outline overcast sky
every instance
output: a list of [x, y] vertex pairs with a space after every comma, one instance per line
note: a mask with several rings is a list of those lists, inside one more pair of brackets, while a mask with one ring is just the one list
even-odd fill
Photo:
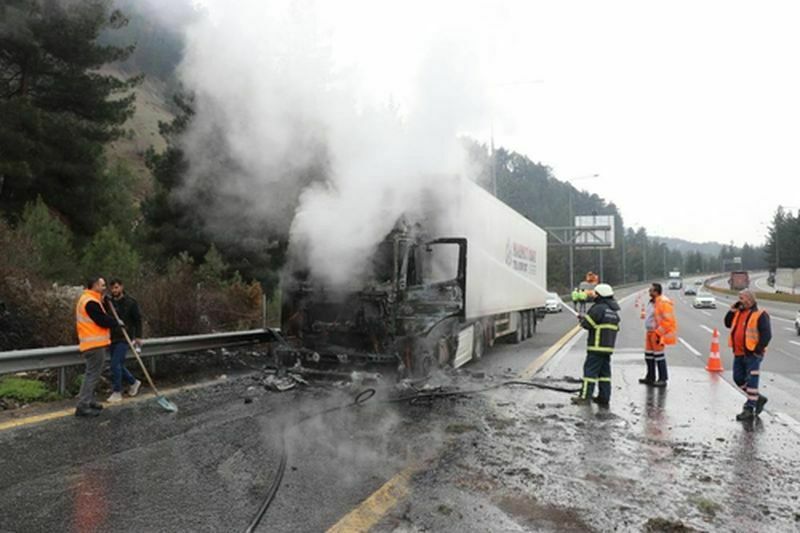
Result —
[[[761, 243], [768, 222], [778, 204], [800, 207], [800, 60], [800, 2], [680, 1], [663, 2], [621, 1], [535, 1], [499, 2], [454, 0], [389, 2], [339, 0], [335, 2], [317, 2], [320, 24], [328, 29], [332, 54], [348, 81], [357, 80], [362, 102], [406, 106], [421, 93], [419, 73], [432, 49], [444, 42], [458, 53], [462, 69], [472, 71], [460, 76], [474, 83], [466, 106], [461, 91], [453, 91], [452, 107], [464, 106], [462, 131], [487, 142], [493, 127], [496, 144], [508, 147], [552, 167], [557, 178], [568, 179], [599, 173], [599, 179], [574, 182], [576, 186], [599, 194], [621, 207], [626, 225], [645, 226], [650, 233], [694, 240]], [[230, 10], [234, 4], [219, 0], [216, 7]], [[475, 106], [475, 93], [483, 94], [483, 105]]]
[[800, 60], [800, 3], [709, 1], [674, 2], [511, 2], [473, 3], [440, 1], [397, 3], [336, 3], [334, 41], [340, 62], [357, 67], [366, 87], [376, 95], [389, 95], [401, 105], [410, 93], [415, 71], [429, 39], [452, 35], [458, 41], [468, 35], [476, 51], [475, 68], [482, 71], [487, 82], [488, 110], [477, 123], [465, 124], [465, 131], [487, 141], [492, 123], [496, 142], [551, 166], [560, 179], [599, 173], [600, 179], [575, 182], [576, 186], [602, 195], [620, 206], [627, 224], [645, 226], [650, 233], [701, 241], [761, 242], [764, 228], [778, 204], [800, 206]]

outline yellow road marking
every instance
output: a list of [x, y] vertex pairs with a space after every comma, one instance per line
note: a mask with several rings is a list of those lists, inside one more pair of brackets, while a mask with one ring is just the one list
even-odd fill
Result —
[[[7, 430], [74, 415], [75, 407], [60, 410], [22, 418], [8, 420], [4, 422], [0, 422], [0, 431]], [[160, 390], [161, 394], [166, 396], [180, 392], [213, 385], [225, 381], [220, 379], [197, 384], [192, 384], [176, 388], [165, 390]], [[154, 394], [148, 393], [127, 399], [122, 402], [113, 404], [103, 403], [105, 409], [113, 409], [134, 403], [155, 399]]]
[[525, 369], [521, 372], [520, 377], [524, 379], [529, 379], [535, 374], [575, 335], [581, 330], [580, 325], [577, 325], [569, 331], [561, 338], [557, 341], [543, 354], [535, 360]]
[[408, 496], [410, 492], [410, 478], [420, 467], [420, 465], [413, 465], [406, 468], [392, 478], [333, 526], [327, 530], [327, 533], [336, 533], [367, 532], [374, 526], [390, 511]]
[[[406, 468], [396, 475], [328, 530], [327, 533], [367, 532], [403, 500], [408, 497], [411, 491], [410, 486], [410, 478], [421, 466], [415, 465]], [[573, 337], [581, 330], [580, 326], [576, 325], [524, 370], [519, 376], [524, 379], [530, 378], [537, 372]]]

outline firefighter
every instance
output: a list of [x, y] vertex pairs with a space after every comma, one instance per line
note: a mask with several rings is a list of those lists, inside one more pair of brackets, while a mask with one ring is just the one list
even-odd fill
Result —
[[[614, 299], [613, 288], [607, 284], [598, 284], [594, 290], [595, 294], [594, 303], [586, 315], [579, 315], [580, 325], [588, 331], [587, 342], [587, 354], [584, 366], [583, 386], [579, 395], [572, 398], [572, 404], [585, 405], [592, 401], [603, 407], [608, 407], [611, 393], [611, 373], [610, 358], [615, 346], [616, 339], [619, 329], [620, 318], [618, 313], [621, 308]], [[595, 383], [598, 387], [598, 396], [593, 398]]]
[[665, 355], [665, 346], [677, 344], [677, 326], [672, 301], [662, 294], [663, 290], [661, 284], [653, 283], [649, 290], [650, 300], [647, 304], [645, 315], [646, 336], [645, 341], [645, 359], [647, 367], [647, 375], [639, 380], [641, 384], [657, 387], [666, 387], [668, 379], [667, 365]]
[[765, 353], [772, 336], [770, 318], [766, 311], [758, 309], [754, 294], [748, 290], [744, 290], [739, 293], [739, 298], [727, 313], [724, 319], [725, 326], [731, 330], [728, 343], [734, 352], [733, 377], [736, 384], [745, 392], [747, 399], [742, 412], [735, 417], [740, 421], [750, 421], [762, 412], [767, 398], [759, 393], [759, 385], [760, 367]]

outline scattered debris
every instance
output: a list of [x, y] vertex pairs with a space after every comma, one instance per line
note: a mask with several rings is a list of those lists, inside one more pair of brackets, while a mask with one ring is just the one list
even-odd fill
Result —
[[262, 382], [265, 388], [278, 392], [283, 392], [295, 388], [297, 384], [293, 376], [289, 375], [282, 377], [278, 377], [274, 374], [270, 374], [265, 377]]

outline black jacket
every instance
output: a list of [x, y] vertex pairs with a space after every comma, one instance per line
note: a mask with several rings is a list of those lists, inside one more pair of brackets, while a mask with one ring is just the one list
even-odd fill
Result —
[[590, 353], [610, 355], [613, 351], [619, 329], [620, 318], [618, 312], [621, 306], [612, 298], [596, 297], [593, 305], [582, 318], [580, 323], [583, 328], [588, 330], [587, 343], [587, 351]]
[[[754, 352], [747, 351], [745, 347], [745, 355], [764, 355], [765, 350], [770, 341], [772, 336], [771, 329], [771, 322], [768, 314], [765, 310], [759, 318], [757, 325], [759, 333], [759, 341]], [[726, 328], [730, 329], [733, 324], [733, 318], [735, 314], [735, 310], [729, 310], [725, 316], [724, 321]], [[749, 319], [751, 313], [758, 310], [755, 304], [749, 312], [745, 311], [744, 319], [739, 322], [738, 327], [746, 327], [745, 325]], [[732, 329], [731, 335], [736, 334]]]
[[[124, 295], [118, 299], [111, 298], [111, 301], [119, 316], [125, 325], [131, 340], [142, 337], [142, 320], [140, 310], [137, 301], [130, 296]], [[111, 329], [111, 339], [112, 343], [121, 342], [126, 342], [121, 327], [116, 326]]]

